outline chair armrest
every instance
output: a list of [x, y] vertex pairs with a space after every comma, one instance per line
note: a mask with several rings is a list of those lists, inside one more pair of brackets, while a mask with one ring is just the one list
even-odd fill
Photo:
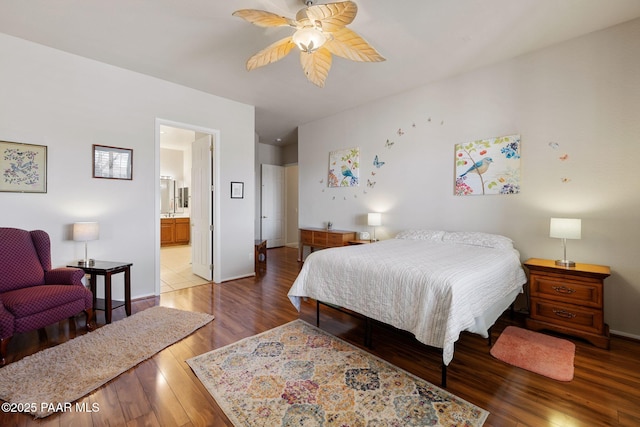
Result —
[[45, 272], [45, 284], [64, 284], [79, 285], [83, 286], [82, 279], [85, 274], [83, 270], [78, 268], [68, 267], [59, 267]]

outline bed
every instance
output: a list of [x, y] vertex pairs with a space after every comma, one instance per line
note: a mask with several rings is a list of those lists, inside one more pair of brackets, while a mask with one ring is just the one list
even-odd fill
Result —
[[311, 298], [323, 303], [343, 308], [361, 315], [412, 333], [418, 341], [430, 346], [442, 349], [443, 386], [446, 386], [446, 367], [453, 359], [454, 345], [462, 331], [469, 331], [487, 338], [489, 329], [497, 319], [514, 301], [527, 279], [521, 264], [519, 254], [510, 239], [504, 236], [477, 232], [448, 232], [436, 230], [407, 230], [398, 234], [396, 238], [369, 244], [327, 249], [309, 254], [287, 296], [300, 312], [302, 298]]

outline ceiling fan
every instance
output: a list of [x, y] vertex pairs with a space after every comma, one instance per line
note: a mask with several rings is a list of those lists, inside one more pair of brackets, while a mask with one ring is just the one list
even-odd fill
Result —
[[306, 7], [297, 12], [295, 19], [288, 18], [266, 11], [251, 9], [244, 9], [236, 11], [232, 14], [260, 27], [278, 27], [285, 26], [295, 28], [295, 32], [291, 35], [274, 43], [252, 56], [247, 62], [246, 66], [249, 71], [282, 59], [296, 46], [301, 50], [300, 59], [303, 70], [308, 80], [318, 86], [323, 87], [332, 63], [332, 54], [354, 61], [367, 62], [378, 62], [386, 60], [379, 53], [360, 36], [345, 26], [353, 21], [357, 13], [357, 5], [352, 1], [347, 1], [317, 5], [313, 5], [313, 0], [303, 0]]

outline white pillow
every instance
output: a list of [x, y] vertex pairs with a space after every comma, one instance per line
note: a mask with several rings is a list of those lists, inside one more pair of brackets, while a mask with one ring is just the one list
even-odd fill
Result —
[[505, 236], [480, 232], [446, 232], [442, 238], [443, 241], [448, 242], [469, 245], [486, 247], [500, 249], [513, 249], [513, 241]]
[[396, 235], [396, 239], [419, 240], [441, 241], [444, 235], [445, 235], [445, 231], [434, 230], [414, 229], [410, 229], [408, 230], [404, 230]]

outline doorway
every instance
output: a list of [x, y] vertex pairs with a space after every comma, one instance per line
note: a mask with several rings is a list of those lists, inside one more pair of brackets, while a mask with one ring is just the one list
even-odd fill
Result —
[[285, 241], [285, 168], [277, 165], [262, 164], [261, 171], [261, 239], [266, 240], [268, 248], [280, 247], [284, 245]]
[[[163, 182], [175, 182], [175, 191], [169, 199], [169, 209], [162, 205], [164, 195], [160, 194], [160, 181], [158, 181], [156, 200], [157, 231], [156, 274], [156, 294], [208, 283], [216, 278], [213, 269], [216, 259], [215, 244], [217, 240], [213, 225], [215, 221], [215, 195], [214, 191], [216, 159], [215, 152], [219, 142], [218, 131], [175, 122], [156, 119], [156, 139], [158, 176], [164, 178]], [[209, 157], [202, 155], [202, 143], [203, 139], [208, 145], [205, 150]], [[167, 236], [175, 236], [176, 240], [171, 242]], [[202, 271], [202, 263], [206, 262], [206, 271]], [[206, 168], [202, 170], [203, 158]], [[174, 224], [175, 230], [168, 228]], [[185, 230], [189, 238], [185, 240]], [[193, 172], [198, 171], [194, 179]]]

